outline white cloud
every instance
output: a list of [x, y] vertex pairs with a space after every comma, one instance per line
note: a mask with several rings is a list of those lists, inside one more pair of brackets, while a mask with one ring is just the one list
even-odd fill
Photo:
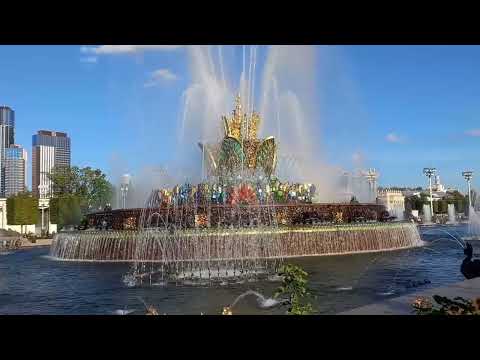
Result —
[[177, 75], [170, 71], [169, 69], [163, 68], [164, 69], [159, 69], [155, 71], [152, 73], [150, 78], [144, 86], [146, 87], [150, 87], [155, 86], [162, 82], [163, 81], [173, 81], [177, 79]]
[[402, 140], [397, 134], [393, 133], [388, 133], [385, 138], [388, 142], [395, 143], [401, 143], [402, 141]]
[[90, 63], [97, 63], [97, 57], [95, 56], [86, 56], [88, 57], [84, 57], [80, 59], [81, 62]]
[[142, 52], [147, 51], [171, 51], [176, 50], [184, 46], [182, 45], [102, 45], [100, 46], [81, 46], [80, 49], [81, 52], [87, 54], [103, 55], [130, 54]]
[[480, 129], [471, 129], [473, 130], [469, 130], [465, 132], [466, 135], [474, 137], [480, 137]]

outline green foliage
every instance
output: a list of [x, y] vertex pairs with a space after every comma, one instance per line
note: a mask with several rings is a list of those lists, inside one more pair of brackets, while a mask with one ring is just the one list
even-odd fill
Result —
[[22, 225], [20, 226], [27, 225], [36, 224], [38, 219], [38, 199], [35, 198], [28, 194], [22, 193], [7, 199], [7, 223], [10, 225]]
[[287, 313], [293, 315], [307, 315], [313, 313], [313, 308], [311, 304], [304, 301], [311, 295], [307, 287], [307, 281], [308, 274], [301, 268], [295, 265], [287, 264], [282, 266], [278, 274], [283, 277], [282, 285], [278, 288], [274, 298], [284, 295], [288, 296], [290, 306]]
[[82, 214], [80, 204], [82, 199], [75, 195], [63, 195], [56, 198], [52, 198], [50, 201], [50, 219], [51, 223], [55, 223], [60, 229], [67, 225], [72, 225], [76, 226], [80, 224], [82, 219]]
[[445, 200], [441, 200], [439, 201], [438, 202], [438, 213], [446, 214], [448, 211], [448, 202]]
[[359, 204], [359, 201], [355, 198], [357, 197], [353, 196], [352, 197], [350, 201], [350, 204]]
[[426, 199], [423, 199], [417, 196], [410, 196], [405, 198], [405, 206], [406, 210], [417, 210], [421, 212], [423, 211], [423, 205], [428, 202], [426, 202]]
[[465, 211], [465, 201], [463, 199], [459, 199], [459, 200], [454, 201], [455, 211], [458, 213], [464, 213]]
[[59, 222], [59, 198], [55, 197], [53, 198], [51, 198], [49, 204], [49, 209], [50, 223], [59, 225], [58, 224]]
[[54, 195], [59, 198], [68, 195], [74, 195], [76, 198], [83, 213], [85, 213], [90, 209], [94, 209], [103, 208], [106, 204], [110, 203], [114, 194], [113, 187], [107, 179], [100, 169], [93, 169], [89, 167], [81, 168], [75, 167], [55, 167], [48, 176], [52, 183]]

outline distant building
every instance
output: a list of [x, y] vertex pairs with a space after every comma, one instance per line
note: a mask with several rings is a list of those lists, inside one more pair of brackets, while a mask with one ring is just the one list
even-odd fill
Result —
[[5, 149], [9, 147], [14, 144], [15, 113], [10, 107], [6, 106], [0, 106], [0, 197], [5, 197]]
[[403, 221], [405, 209], [405, 197], [402, 192], [403, 191], [397, 190], [392, 190], [386, 189], [378, 191], [377, 198], [377, 202], [385, 206], [387, 211], [393, 216], [398, 217], [396, 218]]
[[446, 190], [443, 184], [441, 184], [440, 180], [440, 176], [438, 175], [436, 175], [434, 179], [434, 183], [432, 185], [432, 192], [445, 193], [446, 193]]
[[4, 145], [5, 148], [7, 148], [15, 143], [14, 131], [15, 125], [15, 113], [10, 107], [6, 106], [0, 106], [0, 124], [6, 126], [2, 137], [0, 140]]
[[60, 132], [40, 130], [37, 134], [32, 136], [32, 191], [36, 196], [49, 198], [52, 194], [52, 186], [50, 181], [48, 175], [54, 167], [70, 167], [71, 160], [70, 139], [66, 133]]
[[18, 145], [11, 145], [9, 148], [5, 149], [5, 197], [15, 196], [17, 194], [26, 190], [26, 184], [27, 154], [25, 149]]

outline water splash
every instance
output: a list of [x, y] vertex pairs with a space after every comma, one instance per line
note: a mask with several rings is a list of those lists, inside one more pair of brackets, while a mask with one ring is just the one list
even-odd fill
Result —
[[231, 308], [233, 309], [238, 302], [244, 298], [250, 295], [252, 295], [256, 297], [257, 302], [258, 306], [262, 309], [269, 309], [285, 303], [288, 300], [284, 299], [279, 300], [271, 298], [267, 298], [263, 295], [258, 292], [251, 290], [249, 290], [237, 297], [230, 307]]
[[124, 276], [123, 279], [124, 284], [128, 287], [135, 287], [137, 284], [137, 278], [134, 276], [130, 274], [128, 274]]
[[128, 309], [117, 309], [112, 312], [113, 315], [128, 315], [137, 311], [138, 310]]

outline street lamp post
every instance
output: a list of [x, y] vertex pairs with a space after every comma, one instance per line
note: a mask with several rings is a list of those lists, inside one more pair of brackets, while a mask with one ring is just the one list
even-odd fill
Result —
[[43, 236], [44, 228], [44, 211], [46, 208], [45, 204], [43, 202], [46, 197], [46, 193], [48, 186], [46, 185], [40, 185], [38, 186], [39, 190], [40, 200], [42, 202], [40, 206], [41, 212], [41, 233]]
[[[471, 180], [473, 177], [473, 172], [471, 171], [464, 171], [463, 170], [462, 175], [465, 179], [467, 181], [468, 191], [468, 211], [470, 211], [471, 206], [472, 208], [471, 197]], [[470, 214], [469, 212], [469, 216], [470, 218]]]
[[436, 168], [424, 168], [423, 171], [424, 175], [426, 175], [429, 179], [429, 184], [430, 202], [430, 206], [431, 216], [433, 216], [433, 206], [432, 187], [432, 178], [435, 174], [436, 172]]

